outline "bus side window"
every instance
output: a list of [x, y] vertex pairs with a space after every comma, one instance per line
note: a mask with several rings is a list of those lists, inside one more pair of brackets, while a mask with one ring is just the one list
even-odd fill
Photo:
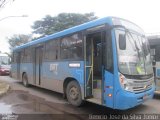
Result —
[[51, 61], [59, 59], [58, 58], [58, 51], [59, 47], [58, 49], [59, 45], [59, 41], [57, 40], [52, 40], [47, 42], [46, 41], [45, 55], [45, 60]]
[[18, 59], [19, 55], [18, 57], [18, 52], [16, 52], [15, 55], [15, 63], [18, 63]]
[[13, 64], [14, 62], [14, 53], [15, 55], [14, 51], [12, 54], [11, 61]]
[[[23, 62], [27, 63], [30, 62], [31, 62], [31, 55], [30, 57], [31, 52], [31, 48], [25, 48], [24, 53]], [[22, 52], [21, 53], [22, 55]]]
[[72, 35], [68, 36], [65, 37], [61, 39], [61, 43], [60, 48], [61, 46], [60, 50], [61, 49], [60, 53], [61, 59], [64, 59], [77, 60], [81, 59], [83, 57], [82, 46], [83, 43], [82, 38], [82, 33], [80, 32], [81, 33], [76, 33]]
[[17, 63], [17, 52], [15, 52], [14, 55], [14, 60], [13, 58], [14, 63]]
[[25, 55], [24, 50], [22, 50], [21, 53], [21, 59], [20, 57], [22, 64], [24, 61], [24, 53]]

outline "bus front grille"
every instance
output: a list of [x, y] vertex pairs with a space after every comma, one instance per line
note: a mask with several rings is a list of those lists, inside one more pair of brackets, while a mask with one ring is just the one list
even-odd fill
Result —
[[134, 80], [133, 79], [132, 84], [131, 88], [132, 86], [132, 91], [136, 93], [138, 93], [146, 91], [151, 89], [152, 87], [153, 82], [153, 78], [145, 80]]

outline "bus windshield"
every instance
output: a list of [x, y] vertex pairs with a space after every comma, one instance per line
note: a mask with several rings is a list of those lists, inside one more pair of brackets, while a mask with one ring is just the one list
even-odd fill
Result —
[[9, 65], [10, 63], [10, 58], [7, 56], [1, 56], [0, 54], [0, 65]]
[[[144, 36], [134, 33], [133, 33], [128, 30], [127, 31], [121, 30], [116, 29], [115, 31], [116, 35], [118, 54], [119, 69], [121, 73], [129, 75], [146, 75], [153, 74], [151, 58], [150, 53], [149, 46], [148, 42]], [[122, 42], [125, 41], [125, 49], [121, 49], [119, 46], [119, 36], [124, 36], [124, 40], [120, 41]]]

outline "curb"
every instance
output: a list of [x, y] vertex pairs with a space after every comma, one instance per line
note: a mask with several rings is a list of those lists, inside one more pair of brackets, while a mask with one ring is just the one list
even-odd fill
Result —
[[4, 82], [0, 82], [0, 97], [7, 93], [10, 88], [9, 84], [8, 84]]

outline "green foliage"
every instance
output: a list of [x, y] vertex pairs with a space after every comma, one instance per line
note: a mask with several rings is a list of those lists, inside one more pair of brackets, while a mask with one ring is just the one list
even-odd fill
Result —
[[13, 47], [19, 46], [26, 43], [30, 41], [31, 37], [30, 35], [26, 35], [20, 34], [17, 35], [18, 34], [16, 34], [11, 37], [6, 39], [8, 39], [9, 46], [10, 44], [10, 49], [15, 48]]
[[10, 44], [10, 49], [15, 48], [13, 47], [19, 46], [28, 42], [32, 40], [34, 40], [56, 32], [61, 31], [68, 28], [87, 22], [98, 18], [93, 14], [95, 13], [78, 14], [80, 13], [62, 13], [58, 15], [53, 17], [48, 15], [46, 17], [41, 20], [36, 21], [32, 27], [34, 31], [32, 32], [38, 34], [41, 36], [32, 38], [31, 37], [30, 35], [16, 34], [9, 38], [7, 38], [8, 40], [9, 46]]
[[55, 33], [56, 32], [61, 31], [68, 28], [81, 24], [82, 24], [89, 21], [96, 19], [98, 18], [93, 14], [95, 13], [78, 14], [80, 13], [61, 13], [56, 16], [52, 17], [53, 16], [48, 15], [44, 18], [41, 20], [35, 21], [34, 25], [32, 27], [33, 31], [34, 29], [33, 33], [40, 34], [42, 36], [43, 36]]

